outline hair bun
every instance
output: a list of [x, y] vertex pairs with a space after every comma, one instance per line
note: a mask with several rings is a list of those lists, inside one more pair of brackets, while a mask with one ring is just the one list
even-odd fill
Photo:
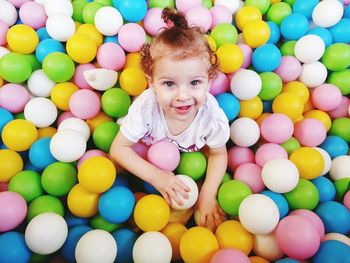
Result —
[[188, 28], [189, 28], [187, 21], [185, 17], [182, 13], [178, 12], [174, 9], [168, 8], [168, 7], [163, 9], [161, 17], [168, 26], [169, 28], [173, 26], [187, 29]]

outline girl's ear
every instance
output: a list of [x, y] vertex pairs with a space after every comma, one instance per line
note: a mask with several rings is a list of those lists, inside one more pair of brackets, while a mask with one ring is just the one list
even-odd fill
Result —
[[152, 79], [150, 75], [145, 75], [146, 79], [148, 83], [149, 88], [152, 88], [153, 84]]

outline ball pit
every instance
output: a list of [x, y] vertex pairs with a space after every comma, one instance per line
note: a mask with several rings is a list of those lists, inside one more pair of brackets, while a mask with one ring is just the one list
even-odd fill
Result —
[[[148, 0], [98, 0], [94, 1], [76, 0], [0, 0], [0, 262], [24, 262], [40, 260], [120, 262], [166, 262], [181, 260], [188, 262], [293, 262], [297, 260], [323, 262], [348, 260], [350, 253], [348, 236], [350, 232], [350, 159], [349, 155], [350, 131], [350, 0], [245, 0], [195, 0]], [[141, 156], [159, 167], [181, 175], [192, 184], [193, 197], [182, 207], [169, 207], [157, 191], [118, 166], [109, 155], [109, 149], [134, 98], [147, 88], [147, 79], [140, 67], [140, 47], [167, 26], [161, 18], [162, 9], [168, 6], [184, 12], [190, 26], [199, 26], [219, 60], [220, 70], [209, 89], [228, 118], [231, 128], [228, 150], [228, 169], [218, 191], [218, 203], [228, 217], [213, 233], [190, 220], [186, 225], [172, 220], [172, 212], [179, 209], [184, 213], [193, 206], [207, 169], [207, 151], [183, 153], [165, 142], [159, 142], [149, 147], [140, 143], [132, 147]]]

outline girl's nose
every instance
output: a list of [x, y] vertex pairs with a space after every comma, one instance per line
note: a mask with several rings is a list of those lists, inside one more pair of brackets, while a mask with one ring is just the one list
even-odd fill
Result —
[[188, 88], [186, 87], [181, 86], [180, 88], [179, 86], [178, 93], [178, 99], [181, 100], [187, 100], [189, 97]]

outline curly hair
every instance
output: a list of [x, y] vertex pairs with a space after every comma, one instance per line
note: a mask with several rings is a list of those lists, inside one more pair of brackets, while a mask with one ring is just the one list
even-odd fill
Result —
[[164, 8], [162, 12], [162, 18], [168, 27], [162, 31], [152, 39], [150, 44], [144, 44], [141, 49], [141, 66], [146, 75], [152, 77], [154, 69], [155, 62], [163, 57], [170, 56], [176, 59], [184, 59], [190, 57], [196, 57], [194, 56], [202, 57], [208, 60], [208, 75], [211, 80], [217, 76], [218, 60], [215, 52], [213, 52], [209, 45], [207, 40], [198, 27], [189, 27], [185, 17], [182, 13], [178, 12], [174, 9]]

